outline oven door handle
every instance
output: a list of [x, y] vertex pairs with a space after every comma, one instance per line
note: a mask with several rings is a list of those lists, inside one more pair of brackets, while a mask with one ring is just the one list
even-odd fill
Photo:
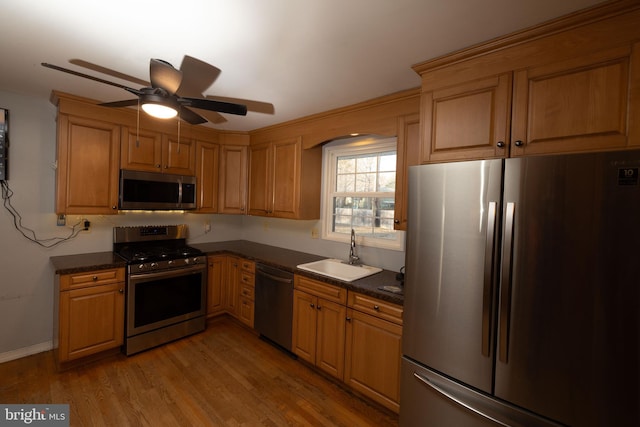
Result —
[[168, 278], [186, 275], [191, 274], [195, 274], [203, 272], [207, 267], [203, 264], [177, 269], [164, 270], [152, 272], [138, 273], [131, 273], [129, 276], [129, 280], [137, 280], [142, 279], [146, 281], [149, 280], [160, 277], [163, 278]]

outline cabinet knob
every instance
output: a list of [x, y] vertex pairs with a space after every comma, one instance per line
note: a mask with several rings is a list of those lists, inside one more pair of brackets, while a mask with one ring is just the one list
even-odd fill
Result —
[[93, 276], [92, 279], [93, 281], [97, 281], [98, 279], [98, 277], [97, 276]]
[[161, 165], [160, 164], [156, 164], [155, 167], [157, 168], [161, 168]]
[[124, 293], [124, 289], [122, 288], [120, 288], [119, 291], [119, 293], [123, 294]]
[[115, 210], [117, 209], [117, 206], [116, 205], [112, 205], [112, 209]]
[[321, 310], [321, 306], [319, 304], [317, 307], [318, 310]]
[[316, 306], [312, 303], [310, 303], [310, 307], [313, 308]]
[[400, 222], [400, 220], [398, 219], [394, 219], [394, 224], [399, 224]]
[[522, 140], [516, 140], [515, 143], [516, 146], [519, 147], [523, 146], [524, 144]]
[[373, 308], [373, 309], [377, 311], [381, 308], [377, 305], [374, 305]]
[[351, 322], [352, 318], [350, 317], [346, 317], [346, 321], [349, 322]]
[[503, 148], [505, 145], [504, 141], [498, 141], [497, 143], [497, 147], [499, 148]]

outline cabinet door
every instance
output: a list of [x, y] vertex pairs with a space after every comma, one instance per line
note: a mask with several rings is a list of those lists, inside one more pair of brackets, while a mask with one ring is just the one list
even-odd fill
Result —
[[513, 123], [511, 155], [515, 156], [536, 154], [619, 149], [637, 142], [638, 122], [635, 118], [638, 114], [638, 102], [633, 102], [633, 93], [640, 91], [640, 70], [630, 64], [640, 52], [633, 53], [630, 47], [626, 46], [548, 65], [522, 70], [515, 73], [514, 88]]
[[162, 147], [162, 136], [160, 133], [146, 130], [139, 130], [135, 128], [123, 127], [121, 133], [121, 169], [127, 169], [156, 172], [160, 172], [162, 157], [161, 153]]
[[508, 153], [511, 99], [511, 73], [467, 83], [422, 94], [422, 136], [423, 140], [422, 155], [422, 163], [451, 160], [477, 159], [507, 157]]
[[265, 216], [271, 213], [273, 208], [272, 191], [272, 176], [271, 145], [267, 143], [251, 146], [249, 148], [249, 168], [248, 207], [250, 215], [256, 215]]
[[219, 213], [238, 214], [244, 214], [246, 210], [247, 165], [247, 146], [222, 145], [220, 149], [219, 202]]
[[238, 257], [230, 256], [227, 259], [227, 277], [226, 284], [224, 287], [223, 297], [225, 310], [236, 318], [238, 315], [240, 272], [240, 262]]
[[226, 256], [210, 256], [208, 259], [208, 278], [207, 301], [207, 314], [209, 316], [218, 314], [224, 311], [223, 296], [223, 287], [226, 281]]
[[347, 309], [347, 314], [345, 372], [344, 381], [351, 387], [395, 412], [399, 412], [399, 384], [401, 360], [401, 346], [402, 326], [351, 309]]
[[195, 144], [193, 140], [185, 138], [178, 139], [178, 136], [163, 135], [163, 158], [162, 162], [163, 172], [167, 173], [193, 176], [195, 173]]
[[59, 346], [58, 353], [60, 362], [67, 361], [98, 353], [122, 345], [124, 334], [124, 282], [112, 284], [96, 286], [60, 292], [59, 321]]
[[300, 172], [301, 145], [299, 137], [277, 142], [273, 144], [272, 174], [273, 180], [271, 213], [275, 216], [281, 218], [291, 218], [293, 219], [298, 217], [300, 194], [300, 183], [301, 179]]
[[397, 152], [396, 177], [394, 220], [394, 230], [407, 230], [407, 224], [408, 179], [408, 167], [420, 164], [419, 116], [420, 115], [416, 114], [400, 118], [398, 123]]
[[345, 349], [345, 338], [346, 306], [327, 301], [319, 298], [317, 302], [316, 361], [316, 366], [335, 377], [342, 380], [344, 373]]
[[196, 160], [197, 168], [196, 173], [198, 197], [198, 211], [205, 213], [217, 213], [218, 209], [219, 155], [219, 145], [213, 143], [201, 141], [196, 141]]
[[317, 314], [316, 306], [317, 302], [317, 298], [309, 294], [294, 289], [293, 314], [292, 337], [292, 351], [302, 359], [312, 364], [315, 364], [316, 358], [316, 336]]
[[120, 129], [119, 125], [60, 114], [58, 118], [58, 159], [56, 193], [56, 214], [117, 214], [120, 149]]

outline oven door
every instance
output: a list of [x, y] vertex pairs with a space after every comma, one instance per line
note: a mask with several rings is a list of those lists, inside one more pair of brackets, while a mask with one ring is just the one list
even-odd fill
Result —
[[207, 284], [206, 271], [206, 264], [200, 264], [189, 267], [179, 269], [129, 275], [127, 295], [127, 337], [133, 336], [184, 321], [206, 315], [206, 290]]

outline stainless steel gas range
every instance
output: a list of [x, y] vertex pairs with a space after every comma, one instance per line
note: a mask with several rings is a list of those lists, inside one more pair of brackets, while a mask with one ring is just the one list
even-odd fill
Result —
[[205, 330], [207, 276], [206, 257], [201, 251], [186, 244], [187, 225], [114, 227], [113, 251], [127, 261], [126, 320], [124, 352], [129, 355]]

